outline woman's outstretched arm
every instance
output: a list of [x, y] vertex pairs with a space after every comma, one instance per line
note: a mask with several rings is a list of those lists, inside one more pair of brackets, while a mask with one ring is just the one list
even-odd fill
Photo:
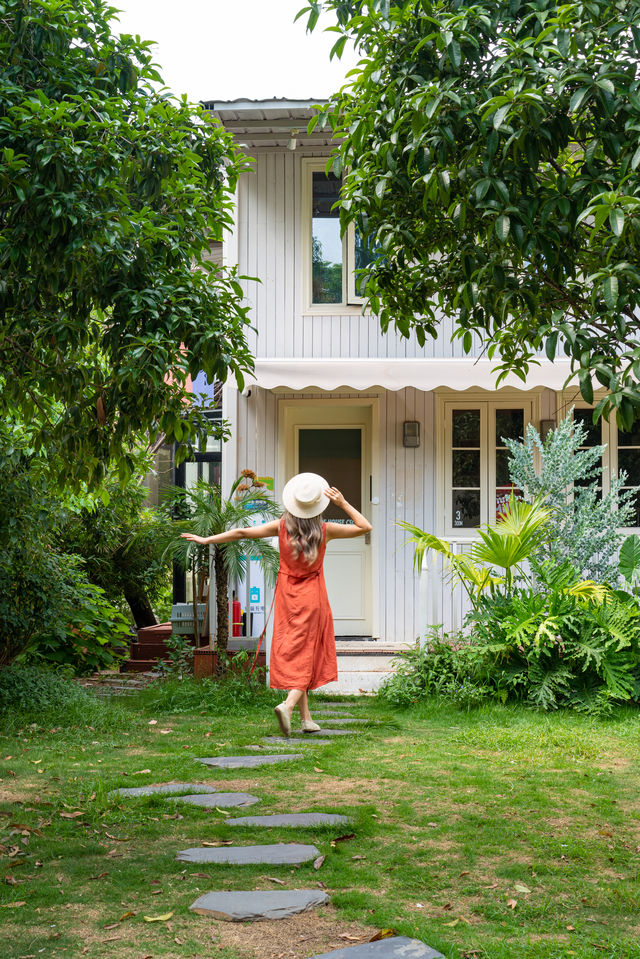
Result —
[[337, 506], [343, 510], [349, 517], [353, 521], [353, 525], [349, 524], [341, 524], [329, 522], [326, 525], [326, 532], [327, 540], [335, 538], [351, 538], [365, 534], [372, 530], [372, 525], [358, 510], [345, 500], [344, 496], [334, 487], [325, 490], [325, 495]]
[[257, 526], [244, 528], [235, 528], [216, 535], [205, 537], [189, 533], [182, 533], [181, 536], [189, 541], [204, 545], [211, 544], [222, 544], [243, 539], [256, 539], [272, 537], [278, 535], [279, 520], [274, 520]]

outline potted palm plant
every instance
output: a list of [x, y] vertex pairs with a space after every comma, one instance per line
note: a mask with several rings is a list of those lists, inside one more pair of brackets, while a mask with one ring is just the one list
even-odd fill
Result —
[[[205, 536], [221, 533], [233, 528], [249, 526], [253, 516], [262, 522], [279, 517], [281, 510], [252, 470], [245, 469], [232, 485], [228, 497], [224, 497], [220, 486], [201, 481], [189, 489], [173, 488], [172, 498], [184, 518], [175, 522], [173, 535], [169, 548], [175, 558], [183, 567], [191, 572], [193, 585], [194, 623], [197, 631], [197, 601], [203, 579], [208, 577], [212, 569], [215, 583], [217, 661], [219, 668], [226, 658], [229, 634], [228, 617], [228, 593], [230, 580], [246, 577], [249, 560], [257, 560], [263, 570], [266, 584], [274, 585], [278, 570], [279, 554], [266, 540], [245, 540], [210, 546], [203, 546], [180, 538], [183, 531]], [[211, 585], [208, 594], [212, 602]]]

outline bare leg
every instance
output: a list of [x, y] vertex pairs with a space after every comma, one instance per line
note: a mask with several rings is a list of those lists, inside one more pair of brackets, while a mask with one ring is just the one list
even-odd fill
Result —
[[311, 720], [308, 702], [308, 695], [306, 691], [304, 691], [298, 702], [298, 707], [300, 714], [301, 720]]
[[307, 700], [306, 691], [298, 689], [293, 689], [289, 691], [285, 704], [290, 714], [292, 713], [296, 705], [300, 704], [301, 711], [302, 709], [302, 699]]

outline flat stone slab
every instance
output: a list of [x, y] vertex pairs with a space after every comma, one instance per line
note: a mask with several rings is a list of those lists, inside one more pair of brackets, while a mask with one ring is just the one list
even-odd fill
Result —
[[314, 845], [278, 843], [280, 844], [228, 847], [197, 847], [179, 851], [175, 859], [180, 861], [204, 864], [269, 864], [273, 865], [290, 864], [299, 864], [315, 859], [320, 855], [320, 851]]
[[312, 739], [310, 738], [311, 734], [305, 733], [304, 738], [271, 736], [263, 737], [264, 742], [300, 745], [309, 745], [312, 741], [316, 744], [329, 744], [331, 740], [319, 738], [317, 734]]
[[214, 792], [210, 794], [173, 797], [171, 801], [191, 804], [207, 808], [224, 807], [248, 806], [260, 801], [260, 798], [244, 792]]
[[252, 755], [225, 757], [197, 758], [197, 761], [209, 766], [231, 769], [240, 768], [255, 768], [264, 765], [276, 764], [280, 762], [291, 761], [304, 758], [302, 754], [284, 754], [253, 756]]
[[261, 816], [249, 816], [229, 819], [225, 820], [227, 825], [270, 827], [297, 827], [348, 824], [350, 821], [348, 817], [337, 814], [315, 813], [300, 813], [296, 814], [277, 814]]
[[315, 955], [310, 959], [444, 959], [443, 955], [419, 940], [402, 937], [391, 937], [379, 941], [342, 948], [332, 952]]
[[330, 900], [325, 892], [317, 890], [296, 890], [217, 892], [211, 892], [200, 897], [190, 906], [190, 910], [199, 914], [233, 922], [284, 919], [313, 908], [327, 904]]
[[[366, 724], [372, 722], [371, 720], [365, 718], [355, 717], [346, 717], [340, 713], [339, 717], [334, 715], [330, 720], [330, 725], [343, 725]], [[308, 733], [304, 734], [308, 736]]]
[[360, 732], [360, 730], [350, 729], [336, 729], [322, 728], [321, 730], [314, 732], [308, 732], [304, 733], [304, 736], [309, 738], [329, 736], [333, 736], [354, 735]]
[[167, 784], [136, 787], [125, 787], [116, 789], [109, 792], [107, 796], [113, 796], [117, 795], [133, 797], [159, 795], [167, 795], [176, 794], [183, 795], [191, 791], [195, 794], [212, 794], [216, 792], [215, 788], [204, 785], [193, 783], [173, 783]]

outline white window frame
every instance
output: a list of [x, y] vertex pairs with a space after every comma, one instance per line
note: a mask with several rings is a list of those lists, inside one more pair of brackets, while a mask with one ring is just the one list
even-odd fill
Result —
[[524, 430], [530, 422], [539, 422], [539, 395], [524, 394], [516, 392], [496, 394], [492, 397], [486, 393], [475, 391], [461, 397], [460, 393], [438, 394], [438, 436], [439, 442], [437, 451], [439, 503], [438, 518], [439, 534], [452, 539], [472, 539], [476, 537], [478, 527], [454, 527], [452, 512], [452, 410], [480, 409], [480, 526], [495, 520], [491, 507], [495, 502], [496, 474], [495, 457], [492, 452], [495, 448], [495, 410], [522, 408], [524, 412]]
[[326, 173], [327, 158], [302, 158], [302, 175], [301, 234], [303, 306], [305, 314], [344, 315], [352, 314], [361, 315], [364, 298], [355, 294], [355, 228], [353, 223], [349, 224], [342, 238], [342, 301], [338, 303], [313, 303], [312, 298], [312, 265], [313, 173], [318, 172]]

